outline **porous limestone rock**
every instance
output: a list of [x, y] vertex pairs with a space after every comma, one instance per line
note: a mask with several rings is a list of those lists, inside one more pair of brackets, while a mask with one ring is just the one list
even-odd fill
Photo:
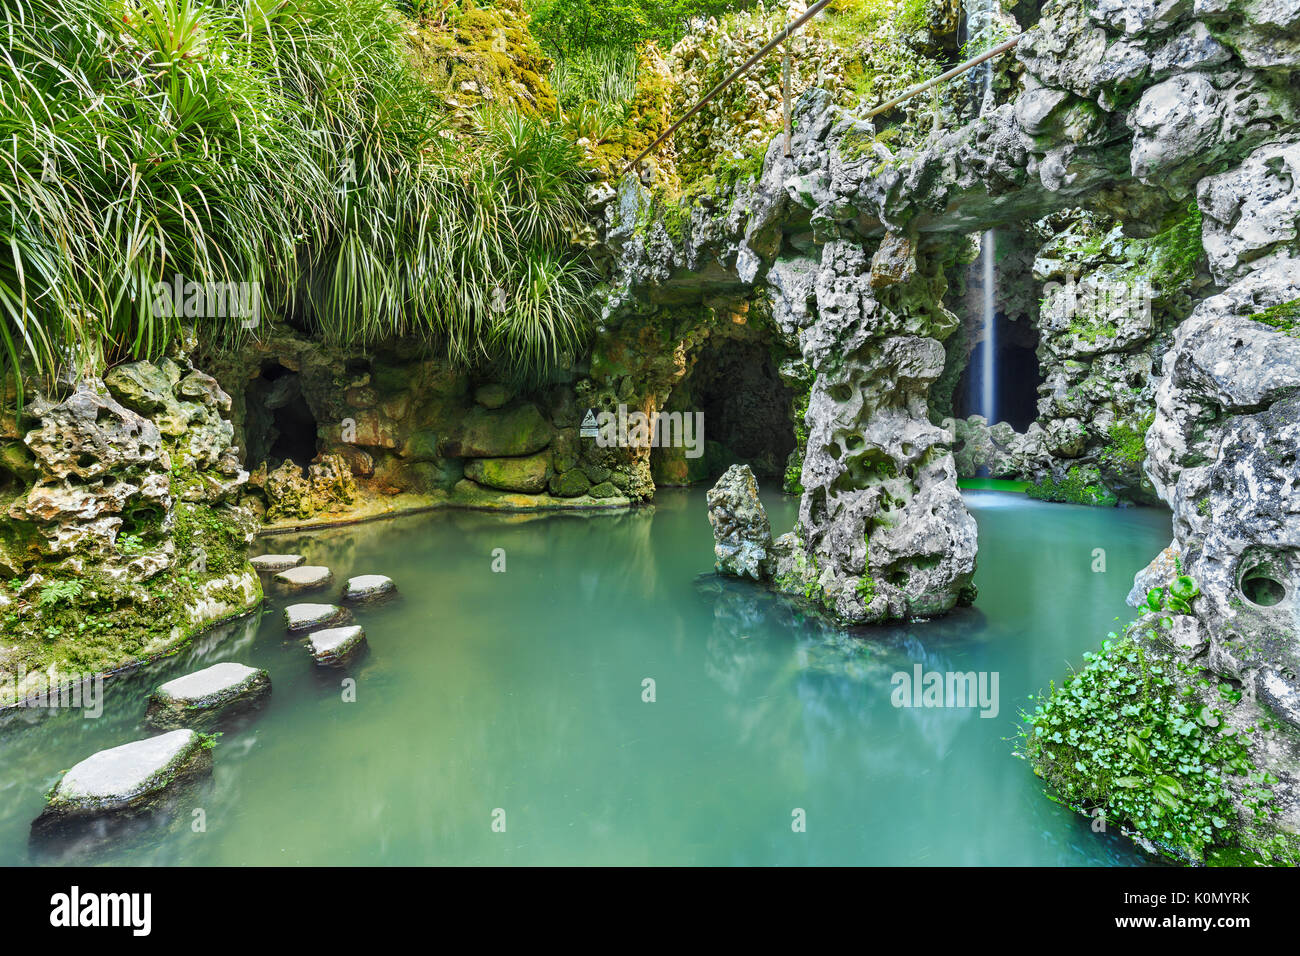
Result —
[[196, 721], [242, 710], [262, 700], [272, 689], [267, 671], [232, 662], [222, 662], [162, 684], [152, 694], [146, 714], [146, 722], [162, 730], [194, 726]]
[[1300, 337], [1252, 318], [1270, 308], [1300, 299], [1300, 260], [1272, 259], [1216, 296], [1206, 299], [1176, 331], [1157, 392], [1157, 415], [1147, 437], [1148, 471], [1160, 495], [1174, 511], [1174, 548], [1201, 591], [1195, 614], [1208, 632], [1211, 666], [1219, 673], [1233, 677], [1285, 719], [1300, 728], [1300, 597], [1300, 516], [1294, 501], [1300, 456]]
[[759, 497], [756, 479], [748, 465], [732, 465], [707, 493], [708, 515], [715, 539], [716, 567], [722, 573], [758, 580], [766, 579], [770, 574], [772, 539], [770, 522]]

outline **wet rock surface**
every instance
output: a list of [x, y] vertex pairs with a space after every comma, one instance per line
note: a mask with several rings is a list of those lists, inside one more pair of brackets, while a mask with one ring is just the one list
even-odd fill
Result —
[[195, 720], [211, 719], [248, 708], [264, 698], [272, 688], [267, 671], [232, 662], [223, 662], [173, 680], [159, 686], [151, 697], [146, 716], [147, 724], [162, 729], [174, 729], [192, 726]]
[[145, 809], [150, 801], [167, 791], [211, 770], [212, 755], [203, 738], [192, 730], [180, 729], [157, 736], [125, 744], [96, 754], [77, 764], [64, 775], [54, 789], [43, 812], [33, 825], [39, 831], [84, 818]]
[[290, 632], [301, 632], [345, 623], [351, 616], [348, 610], [332, 604], [304, 603], [289, 605], [284, 612], [285, 629]]
[[386, 576], [375, 574], [367, 574], [350, 577], [345, 583], [343, 591], [343, 599], [350, 603], [363, 603], [380, 599], [396, 593], [396, 586], [392, 579]]
[[325, 667], [336, 667], [345, 666], [358, 656], [366, 647], [366, 638], [364, 630], [359, 626], [353, 625], [348, 627], [331, 628], [315, 631], [309, 635], [308, 642], [314, 660], [317, 665]]
[[333, 572], [327, 567], [305, 565], [284, 570], [275, 574], [274, 580], [281, 589], [290, 592], [302, 592], [321, 589], [329, 585], [333, 579]]
[[743, 465], [730, 467], [707, 494], [708, 515], [715, 539], [716, 566], [721, 573], [761, 580], [770, 576], [772, 539], [770, 522], [758, 495], [758, 486], [750, 467]]

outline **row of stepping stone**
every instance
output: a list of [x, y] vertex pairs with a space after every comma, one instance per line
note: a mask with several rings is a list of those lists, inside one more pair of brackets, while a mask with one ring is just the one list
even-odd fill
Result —
[[[367, 644], [363, 627], [351, 623], [352, 616], [348, 608], [333, 604], [303, 603], [288, 606], [285, 611], [285, 626], [288, 633], [305, 633], [315, 661], [321, 666], [343, 666]], [[262, 555], [253, 559], [254, 567], [273, 574], [273, 580], [283, 589], [293, 592], [304, 592], [328, 587], [334, 577], [328, 567], [305, 565], [303, 556], [290, 554]], [[396, 587], [390, 578], [380, 575], [362, 575], [349, 578], [343, 588], [342, 599], [345, 604], [358, 604], [377, 600], [393, 593]]]
[[[90, 818], [137, 807], [156, 798], [166, 788], [211, 770], [211, 751], [202, 735], [185, 726], [196, 719], [253, 706], [272, 691], [268, 672], [233, 662], [223, 662], [161, 684], [150, 698], [145, 723], [165, 733], [95, 753], [66, 772], [54, 789], [33, 829], [42, 830], [76, 819]], [[328, 627], [308, 634], [315, 663], [327, 666], [345, 663], [366, 641], [360, 626]], [[287, 585], [310, 579], [327, 585], [332, 576], [328, 568], [305, 567], [301, 555], [266, 555], [251, 561], [258, 570], [275, 573], [278, 580], [288, 573]], [[294, 633], [350, 620], [350, 611], [336, 605], [292, 605], [285, 611], [289, 631]], [[349, 579], [343, 591], [343, 601], [353, 603], [368, 601], [393, 593], [396, 588], [390, 578], [378, 575], [364, 575]]]

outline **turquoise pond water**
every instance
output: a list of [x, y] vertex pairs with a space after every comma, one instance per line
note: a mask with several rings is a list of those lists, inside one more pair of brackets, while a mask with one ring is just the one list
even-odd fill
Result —
[[[336, 574], [386, 573], [400, 585], [401, 598], [357, 613], [369, 636], [369, 654], [343, 672], [316, 669], [300, 641], [285, 638], [280, 617], [286, 599], [272, 595], [264, 613], [206, 634], [183, 653], [108, 683], [100, 720], [73, 711], [29, 712], [30, 725], [10, 720], [0, 735], [0, 865], [42, 862], [238, 865], [331, 864], [645, 864], [1142, 865], [1148, 860], [1119, 835], [1092, 833], [1087, 822], [1045, 798], [1027, 765], [1012, 756], [1018, 711], [1028, 696], [1065, 674], [1131, 611], [1123, 603], [1134, 573], [1169, 541], [1169, 515], [1156, 509], [1107, 510], [1045, 504], [1002, 492], [966, 492], [981, 533], [978, 605], [935, 622], [848, 632], [822, 624], [756, 586], [715, 577], [703, 490], [660, 492], [655, 506], [621, 514], [514, 516], [448, 511], [260, 542], [264, 551], [298, 550]], [[61, 771], [99, 750], [148, 735], [141, 722], [147, 694], [157, 683], [225, 659], [268, 669], [275, 689], [264, 709], [223, 728], [211, 778], [184, 794], [168, 817], [97, 848], [93, 839], [29, 846], [29, 825]], [[927, 671], [997, 672], [1000, 714], [988, 720], [971, 708], [897, 708], [891, 702], [891, 676], [919, 664]], [[797, 502], [765, 496], [777, 532], [792, 526]], [[1092, 572], [1096, 547], [1106, 549], [1106, 573]], [[356, 680], [356, 702], [344, 702], [343, 678]], [[490, 570], [497, 549], [505, 549], [506, 573]], [[654, 680], [655, 702], [643, 702], [644, 679]], [[806, 819], [805, 833], [791, 829], [796, 807]], [[207, 826], [195, 833], [196, 808]]]

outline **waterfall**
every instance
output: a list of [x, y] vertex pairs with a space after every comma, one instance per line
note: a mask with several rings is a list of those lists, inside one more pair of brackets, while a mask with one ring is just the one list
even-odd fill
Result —
[[[971, 376], [973, 405], [991, 426], [996, 422], [996, 268], [995, 261], [996, 235], [993, 229], [983, 232], [981, 240], [980, 277], [982, 304], [982, 327], [983, 349], [978, 392], [975, 391], [975, 376]], [[998, 0], [964, 0], [965, 23], [964, 29], [967, 54], [974, 55], [991, 45]], [[978, 98], [977, 114], [981, 114], [991, 105], [993, 61], [987, 61], [971, 71], [971, 84]]]
[[990, 229], [984, 233], [981, 241], [982, 285], [982, 325], [984, 344], [982, 359], [981, 391], [979, 413], [983, 415], [990, 425], [996, 423], [996, 374], [995, 353], [996, 349], [995, 256], [996, 239], [994, 230]]

